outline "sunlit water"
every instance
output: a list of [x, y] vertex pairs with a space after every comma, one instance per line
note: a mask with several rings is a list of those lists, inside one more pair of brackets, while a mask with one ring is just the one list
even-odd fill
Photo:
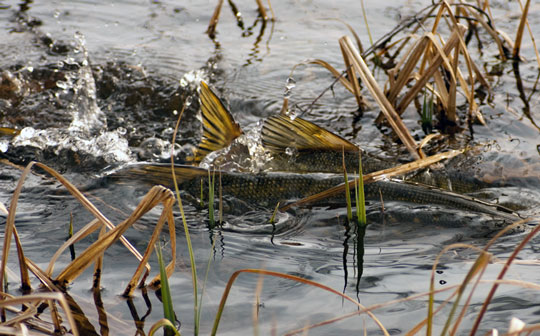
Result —
[[[204, 1], [120, 1], [114, 2], [52, 1], [23, 5], [5, 0], [0, 11], [0, 67], [1, 71], [0, 126], [22, 128], [20, 136], [0, 138], [0, 156], [20, 166], [34, 159], [55, 167], [81, 187], [95, 180], [108, 166], [137, 161], [167, 161], [172, 149], [181, 161], [199, 141], [198, 101], [192, 98], [197, 79], [209, 80], [230, 105], [233, 114], [245, 130], [256, 129], [260, 119], [278, 112], [285, 95], [292, 101], [291, 112], [329, 128], [375, 154], [392, 158], [406, 152], [372, 124], [379, 111], [374, 107], [359, 115], [354, 98], [340, 86], [322, 96], [307, 114], [302, 114], [319, 94], [334, 81], [324, 69], [311, 65], [299, 65], [289, 80], [293, 66], [317, 57], [343, 69], [337, 38], [349, 33], [338, 18], [352, 25], [367, 46], [369, 39], [361, 14], [360, 1], [329, 2], [273, 1], [276, 22], [256, 21], [255, 1], [237, 1], [246, 29], [238, 27], [228, 5], [224, 3], [216, 43], [204, 34], [215, 4]], [[333, 204], [279, 213], [274, 224], [268, 223], [273, 210], [232, 201], [226, 202], [223, 227], [208, 229], [208, 210], [187, 198], [184, 203], [201, 281], [209, 261], [209, 272], [203, 300], [202, 334], [209, 333], [224, 287], [234, 270], [260, 268], [296, 275], [329, 286], [359, 300], [365, 306], [387, 302], [427, 291], [434, 260], [443, 247], [458, 241], [483, 247], [494, 233], [485, 216], [432, 206], [385, 202], [383, 215], [380, 202], [372, 201], [367, 205], [370, 225], [366, 231], [363, 272], [357, 291], [358, 263], [354, 231], [346, 223], [346, 208]], [[471, 195], [517, 208], [522, 216], [536, 215], [540, 191], [537, 179], [523, 180], [523, 176], [539, 177], [539, 150], [537, 67], [530, 39], [525, 38], [523, 53], [527, 60], [520, 68], [526, 99], [519, 97], [511, 64], [502, 64], [502, 74], [489, 77], [497, 98], [481, 107], [489, 126], [476, 125], [446, 142], [445, 148], [482, 143], [484, 150], [456, 163], [459, 169], [508, 178], [514, 186], [481, 190]], [[27, 256], [43, 268], [66, 237], [71, 213], [76, 230], [93, 218], [45, 174], [31, 175], [23, 188], [15, 221]], [[355, 307], [333, 294], [287, 280], [265, 277], [260, 297], [258, 326], [263, 335], [277, 329], [277, 334], [353, 312]], [[106, 252], [102, 295], [111, 334], [136, 334], [136, 320], [143, 318], [145, 331], [163, 315], [153, 291], [148, 292], [152, 306], [150, 315], [141, 291], [135, 292], [131, 314], [128, 300], [119, 297], [138, 263], [119, 243]], [[538, 323], [539, 293], [515, 287], [501, 287], [482, 326], [484, 330], [494, 327], [504, 330], [513, 315], [529, 323]], [[251, 334], [258, 275], [241, 275], [234, 285], [219, 328], [221, 334]], [[136, 183], [103, 185], [87, 191], [91, 201], [116, 224], [131, 213], [151, 187]], [[184, 335], [193, 333], [193, 297], [185, 238], [177, 212], [178, 259], [177, 270], [170, 280], [175, 308]], [[393, 334], [402, 334], [426, 317], [426, 298], [385, 306], [374, 313]], [[406, 1], [394, 7], [378, 1], [365, 1], [370, 28], [375, 39], [387, 33], [401, 18], [414, 13], [424, 5], [421, 1]], [[445, 254], [435, 276], [436, 289], [460, 283], [477, 255], [465, 249]], [[86, 333], [103, 334], [90, 291], [91, 271], [85, 272], [69, 290], [93, 326]], [[539, 283], [537, 239], [519, 255], [522, 263], [512, 265], [509, 277]], [[366, 327], [371, 335], [379, 330], [369, 318], [354, 317], [309, 331], [311, 335], [356, 334]], [[154, 209], [125, 235], [142, 252], [145, 248], [160, 213]], [[520, 10], [504, 2], [492, 2], [498, 29], [514, 34]], [[21, 172], [16, 167], [1, 165], [0, 201], [8, 206]], [[491, 251], [499, 258], [506, 258], [525, 235], [518, 233], [501, 238]], [[494, 45], [484, 45], [478, 62], [489, 71], [499, 66]], [[185, 98], [193, 101], [184, 114], [176, 145], [171, 149], [172, 130]], [[415, 111], [406, 111], [404, 122], [422, 137]], [[533, 3], [529, 20], [531, 27], [540, 27], [539, 5]], [[483, 277], [493, 280], [501, 267], [494, 264]], [[486, 291], [478, 291], [471, 304], [479, 306]], [[68, 253], [59, 260], [56, 271], [69, 263]], [[78, 254], [90, 243], [86, 241], [75, 246]], [[16, 294], [17, 281], [10, 278], [10, 290]], [[13, 249], [9, 268], [17, 270]], [[466, 317], [462, 330], [472, 326], [473, 320]], [[445, 318], [435, 320], [441, 329]], [[170, 246], [164, 234], [165, 252]], [[152, 258], [153, 273], [158, 266]]]

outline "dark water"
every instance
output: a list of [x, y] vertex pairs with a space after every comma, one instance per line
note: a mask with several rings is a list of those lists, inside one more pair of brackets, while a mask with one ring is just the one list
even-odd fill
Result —
[[[175, 120], [184, 100], [194, 94], [196, 79], [207, 79], [228, 102], [236, 119], [246, 129], [279, 110], [292, 66], [315, 57], [343, 68], [337, 39], [349, 32], [335, 17], [352, 24], [365, 44], [369, 44], [358, 1], [272, 1], [277, 20], [264, 25], [257, 19], [255, 1], [237, 1], [246, 28], [242, 31], [225, 3], [215, 42], [204, 34], [215, 4], [204, 1], [122, 1], [112, 2], [60, 1], [18, 3], [14, 1], [0, 2], [0, 126], [22, 129], [20, 136], [0, 138], [0, 157], [19, 166], [36, 159], [56, 168], [80, 186], [92, 181], [108, 166], [146, 160], [159, 161], [168, 159]], [[208, 334], [227, 280], [236, 269], [261, 268], [300, 276], [328, 286], [356, 298], [366, 307], [428, 291], [431, 267], [442, 248], [457, 241], [483, 247], [493, 234], [486, 216], [433, 206], [386, 202], [384, 218], [379, 201], [368, 204], [369, 225], [365, 235], [363, 274], [357, 291], [358, 261], [353, 230], [346, 225], [344, 206], [321, 206], [278, 214], [275, 226], [268, 223], [273, 210], [248, 207], [240, 212], [234, 200], [226, 204], [225, 222], [222, 229], [208, 230], [207, 211], [188, 201], [184, 201], [201, 280], [210, 260], [208, 279], [204, 295], [201, 334]], [[517, 209], [523, 217], [537, 214], [539, 195], [539, 117], [538, 70], [531, 41], [525, 37], [520, 75], [525, 96], [520, 95], [511, 63], [499, 62], [494, 44], [485, 44], [475, 56], [480, 67], [495, 74], [488, 78], [494, 89], [494, 100], [481, 105], [488, 126], [476, 125], [432, 147], [433, 151], [480, 143], [482, 149], [452, 163], [456, 168], [511, 181], [508, 187], [479, 189], [473, 195]], [[27, 180], [17, 210], [16, 222], [27, 256], [43, 268], [64, 239], [72, 212], [76, 230], [92, 218], [74, 199], [58, 191], [59, 185], [40, 172]], [[264, 278], [258, 326], [264, 335], [275, 329], [279, 334], [354, 311], [355, 307], [336, 296], [316, 288], [281, 279]], [[358, 113], [354, 97], [337, 85], [333, 93], [327, 92], [304, 117], [333, 130], [371, 152], [394, 159], [407, 153], [388, 136], [389, 132], [372, 126], [379, 111], [373, 106], [362, 114]], [[102, 297], [111, 334], [136, 334], [136, 320], [144, 317], [144, 332], [162, 316], [158, 298], [149, 290], [150, 314], [141, 290], [131, 300], [136, 313], [130, 313], [128, 301], [119, 297], [136, 267], [136, 260], [119, 244], [106, 251]], [[539, 293], [509, 286], [500, 288], [482, 327], [505, 330], [511, 316], [516, 316], [528, 323], [538, 323]], [[219, 329], [222, 334], [251, 333], [255, 289], [259, 280], [257, 275], [241, 275], [234, 285]], [[193, 298], [186, 245], [180, 219], [177, 215], [178, 269], [170, 280], [176, 312], [184, 334], [193, 333]], [[89, 192], [90, 199], [115, 224], [125, 219], [150, 188], [146, 185], [104, 185]], [[369, 24], [375, 40], [426, 4], [420, 1], [408, 1], [392, 6], [380, 1], [365, 1]], [[392, 334], [404, 333], [427, 316], [425, 298], [387, 306], [374, 312]], [[294, 70], [295, 87], [291, 101], [304, 110], [333, 80], [324, 69], [303, 65]], [[444, 255], [436, 277], [437, 289], [460, 283], [477, 255], [465, 249]], [[195, 98], [184, 115], [174, 154], [181, 158], [197, 143], [199, 134], [198, 103]], [[84, 273], [69, 290], [98, 334], [102, 333], [91, 292], [91, 272]], [[524, 249], [508, 274], [512, 278], [539, 283], [537, 240]], [[377, 333], [376, 325], [366, 317], [355, 317], [309, 331], [309, 335], [356, 334], [362, 329]], [[514, 36], [520, 9], [509, 3], [492, 1], [497, 28]], [[125, 235], [142, 252], [160, 213], [155, 209]], [[17, 167], [1, 164], [0, 201], [8, 206], [21, 172]], [[497, 258], [506, 258], [525, 235], [517, 233], [503, 238], [491, 250]], [[415, 136], [423, 136], [415, 111], [407, 110], [403, 118]], [[534, 33], [540, 26], [539, 5], [533, 3], [529, 20]], [[494, 279], [502, 266], [496, 263], [486, 270], [485, 279]], [[478, 291], [471, 302], [477, 309], [486, 291]], [[68, 253], [58, 261], [57, 271], [69, 263]], [[90, 243], [84, 241], [75, 247], [78, 254]], [[471, 326], [474, 318], [465, 318], [463, 331]], [[12, 278], [11, 291], [16, 292], [17, 282]], [[444, 326], [443, 318], [436, 320], [437, 328]], [[18, 268], [13, 257], [9, 268]], [[158, 264], [152, 259], [154, 272]]]

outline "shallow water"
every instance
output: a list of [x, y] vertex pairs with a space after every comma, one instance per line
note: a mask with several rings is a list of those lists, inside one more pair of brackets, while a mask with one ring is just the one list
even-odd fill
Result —
[[[59, 170], [78, 185], [88, 185], [109, 166], [144, 160], [167, 160], [175, 121], [184, 99], [193, 95], [195, 77], [209, 80], [229, 104], [236, 119], [246, 130], [280, 109], [291, 67], [308, 59], [319, 58], [343, 68], [337, 39], [349, 32], [335, 17], [353, 25], [365, 45], [369, 45], [359, 2], [272, 1], [277, 20], [266, 24], [256, 20], [255, 1], [236, 1], [248, 30], [238, 27], [228, 5], [224, 4], [216, 42], [204, 34], [215, 3], [196, 1], [119, 1], [115, 2], [55, 1], [20, 4], [13, 1], [1, 2], [8, 8], [0, 10], [0, 68], [2, 72], [0, 126], [25, 128], [17, 138], [0, 137], [0, 157], [20, 166], [37, 159]], [[358, 268], [354, 231], [346, 225], [346, 208], [332, 204], [278, 214], [275, 226], [268, 223], [272, 210], [247, 206], [241, 215], [226, 215], [223, 229], [208, 230], [207, 211], [186, 200], [185, 205], [201, 280], [210, 259], [211, 263], [204, 296], [201, 333], [208, 334], [226, 283], [235, 269], [260, 268], [295, 275], [324, 284], [359, 300], [366, 307], [428, 291], [432, 264], [443, 247], [458, 241], [483, 247], [494, 233], [485, 227], [489, 217], [433, 206], [386, 202], [384, 217], [379, 202], [369, 202], [362, 277], [356, 291]], [[502, 65], [502, 75], [491, 76], [495, 100], [480, 107], [489, 125], [474, 125], [432, 151], [480, 143], [483, 148], [449, 164], [454, 168], [506, 179], [513, 185], [476, 191], [472, 195], [518, 209], [521, 216], [537, 215], [539, 195], [539, 95], [537, 89], [538, 71], [530, 39], [525, 38], [522, 52], [527, 61], [519, 66], [526, 99], [520, 97], [511, 63], [499, 64], [494, 45], [484, 45], [478, 63], [488, 70]], [[16, 222], [27, 256], [43, 268], [66, 235], [71, 212], [76, 230], [92, 219], [90, 214], [46, 175], [30, 175], [18, 204]], [[275, 329], [278, 334], [352, 312], [356, 308], [335, 295], [316, 288], [266, 276], [260, 298], [259, 329], [264, 335]], [[406, 152], [372, 124], [379, 112], [375, 107], [358, 114], [354, 97], [337, 85], [333, 93], [328, 92], [303, 117], [333, 130], [372, 153], [398, 161]], [[119, 243], [106, 252], [101, 294], [111, 334], [136, 334], [136, 321], [148, 312], [141, 290], [132, 299], [138, 318], [129, 312], [129, 301], [119, 297], [136, 267], [136, 261]], [[511, 315], [538, 324], [538, 293], [509, 286], [500, 288], [482, 327], [484, 331], [494, 327], [505, 330]], [[241, 275], [233, 287], [219, 329], [221, 334], [251, 333], [258, 275]], [[114, 224], [123, 221], [151, 187], [135, 183], [103, 185], [88, 191], [91, 200]], [[193, 299], [186, 242], [177, 213], [178, 263], [170, 282], [176, 311], [184, 335], [192, 333]], [[424, 7], [425, 1], [406, 1], [394, 7], [379, 1], [365, 1], [370, 28], [375, 39], [387, 33], [398, 21]], [[426, 299], [422, 298], [377, 309], [375, 314], [392, 334], [402, 334], [426, 317]], [[326, 71], [314, 66], [297, 67], [291, 100], [304, 110], [333, 80]], [[467, 249], [445, 254], [434, 278], [439, 289], [460, 283], [477, 255]], [[90, 291], [91, 271], [84, 273], [69, 290], [98, 334], [104, 334]], [[175, 152], [180, 159], [198, 142], [199, 126], [196, 116], [198, 103], [195, 98], [184, 115]], [[509, 277], [539, 283], [537, 239], [519, 254], [521, 262], [512, 265]], [[308, 331], [310, 335], [355, 334], [366, 327], [371, 335], [379, 330], [369, 318], [355, 317]], [[160, 212], [154, 209], [125, 234], [141, 252], [145, 248]], [[505, 2], [491, 2], [498, 29], [514, 34], [519, 10]], [[0, 202], [8, 205], [20, 175], [19, 168], [1, 164]], [[525, 235], [518, 233], [501, 238], [491, 251], [498, 258], [506, 258]], [[142, 324], [145, 332], [162, 316], [158, 300], [151, 290], [148, 294], [153, 308]], [[416, 136], [423, 136], [415, 111], [407, 110], [404, 117]], [[539, 4], [532, 4], [529, 21], [533, 30], [540, 25]], [[473, 310], [478, 310], [485, 293], [485, 289], [473, 295]], [[483, 278], [494, 279], [501, 266], [494, 263]], [[66, 253], [57, 264], [57, 271], [70, 262]], [[461, 330], [467, 330], [474, 321], [466, 317]], [[10, 290], [16, 293], [17, 282], [11, 278]], [[10, 269], [18, 268], [12, 251]], [[89, 243], [75, 245], [79, 254]], [[437, 328], [444, 326], [444, 317], [436, 320]], [[241, 204], [232, 201], [226, 204], [237, 209]], [[151, 259], [154, 272], [158, 263]]]

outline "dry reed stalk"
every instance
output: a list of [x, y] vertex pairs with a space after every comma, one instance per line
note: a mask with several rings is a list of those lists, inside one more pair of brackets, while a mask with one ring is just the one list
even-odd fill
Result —
[[268, 20], [268, 16], [266, 12], [266, 10], [261, 0], [255, 0], [257, 4], [259, 12], [261, 16], [264, 21]]
[[22, 189], [23, 183], [26, 177], [30, 172], [32, 162], [24, 170], [18, 183], [13, 193], [6, 222], [4, 237], [4, 243], [2, 253], [2, 257], [0, 273], [0, 284], [4, 284], [4, 276], [10, 247], [12, 234], [15, 239], [19, 262], [19, 267], [21, 276], [21, 287], [26, 290], [30, 290], [30, 282], [28, 274], [28, 268], [27, 268], [24, 255], [20, 241], [15, 225], [15, 215], [19, 197]]
[[[218, 0], [218, 3], [215, 8], [206, 31], [206, 33], [210, 38], [214, 39], [216, 35], [216, 30], [224, 0]], [[259, 13], [264, 22], [269, 19], [264, 6], [261, 0], [254, 0], [256, 1]], [[268, 4], [272, 14], [272, 20], [275, 20], [275, 16], [271, 4], [270, 0], [268, 0]], [[236, 11], [236, 6], [229, 0], [229, 5], [233, 6], [233, 11]], [[241, 22], [239, 18], [241, 13], [236, 14], [238, 22]]]
[[435, 37], [430, 33], [426, 34], [425, 37], [430, 39], [433, 43], [432, 44], [438, 52], [435, 57], [430, 60], [430, 64], [421, 77], [404, 96], [401, 100], [396, 109], [397, 112], [401, 114], [415, 97], [416, 97], [436, 71], [438, 71], [440, 66], [444, 63], [445, 67], [450, 73], [451, 77], [455, 82], [455, 76], [452, 70], [448, 56], [450, 53], [456, 46], [459, 42], [460, 37], [462, 36], [466, 29], [464, 26], [460, 25], [457, 29], [454, 29], [447, 43], [441, 48], [436, 41]]
[[422, 37], [416, 43], [412, 45], [402, 58], [396, 65], [393, 70], [394, 73], [398, 73], [398, 77], [390, 84], [390, 88], [387, 94], [388, 99], [392, 105], [395, 105], [398, 95], [401, 90], [409, 81], [412, 73], [421, 57], [422, 53], [430, 51], [430, 40], [427, 36]]
[[[84, 195], [68, 181], [55, 171], [47, 166], [39, 163], [32, 162], [24, 170], [13, 196], [8, 217], [4, 249], [0, 281], [3, 281], [3, 273], [8, 252], [9, 240], [12, 233], [18, 242], [18, 237], [13, 219], [22, 186], [31, 169], [35, 165], [43, 169], [53, 176], [67, 188], [81, 204], [85, 206], [96, 218], [61, 246], [53, 256], [45, 273], [30, 260], [25, 258], [19, 241], [17, 248], [21, 273], [21, 281], [24, 287], [29, 284], [28, 269], [32, 271], [40, 281], [53, 291], [61, 290], [50, 279], [54, 268], [54, 264], [60, 254], [71, 244], [83, 238], [98, 228], [103, 228], [100, 238], [89, 247], [66, 267], [54, 280], [62, 286], [70, 282], [83, 272], [92, 262], [96, 262], [97, 271], [100, 267], [100, 260], [104, 251], [116, 241], [125, 239], [122, 235], [132, 224], [158, 204], [163, 203], [164, 208], [151, 238], [151, 246], [156, 241], [165, 221], [169, 223], [169, 233], [171, 237], [172, 253], [172, 260], [167, 267], [167, 275], [170, 276], [173, 272], [176, 259], [176, 241], [174, 219], [172, 213], [172, 207], [175, 201], [174, 196], [170, 190], [163, 187], [153, 187], [141, 202], [129, 218], [116, 227], [105, 217], [98, 210]], [[123, 243], [137, 256], [140, 262], [135, 273], [124, 293], [126, 295], [131, 295], [135, 287], [135, 283], [141, 276], [142, 272], [146, 269], [146, 274], [142, 279], [144, 280], [149, 273], [150, 268], [147, 262], [151, 250], [147, 249], [145, 255], [141, 256], [127, 240]], [[99, 287], [99, 278], [95, 277], [94, 287]], [[159, 281], [159, 276], [155, 276], [154, 282]], [[112, 229], [105, 233], [105, 227]]]
[[526, 0], [525, 7], [523, 8], [520, 0], [519, 2], [523, 12], [520, 20], [516, 34], [512, 56], [516, 60], [519, 58], [520, 50], [522, 42], [524, 29], [526, 24], [527, 24], [527, 19], [528, 13], [530, 6], [530, 0]]
[[352, 88], [352, 92], [356, 99], [359, 107], [360, 108], [365, 105], [363, 101], [363, 97], [362, 97], [360, 89], [360, 85], [358, 81], [358, 78], [355, 72], [355, 68], [352, 64], [348, 53], [340, 43], [340, 47], [345, 65], [350, 84]]
[[259, 319], [260, 303], [260, 299], [263, 288], [264, 279], [264, 275], [262, 274], [261, 274], [258, 279], [254, 295], [255, 297], [255, 301], [253, 305], [252, 314], [252, 322], [254, 330], [254, 335], [257, 336], [259, 333]]
[[[71, 331], [74, 336], [78, 336], [79, 335], [74, 318], [68, 303], [66, 299], [62, 293], [40, 293], [38, 294], [26, 295], [19, 297], [15, 297], [5, 298], [2, 300], [0, 300], [0, 307], [4, 308], [8, 306], [18, 305], [20, 304], [27, 305], [30, 309], [30, 303], [32, 303], [31, 306], [36, 307], [43, 302], [47, 302], [54, 301], [59, 302], [68, 321]], [[10, 325], [12, 320], [1, 323], [3, 325]], [[18, 317], [14, 317], [16, 318], [19, 324]]]
[[[538, 65], [539, 69], [540, 67], [540, 53], [537, 47], [533, 32], [532, 31], [529, 23], [527, 19], [526, 22], [526, 23], [533, 47], [536, 57]], [[518, 2], [523, 12], [523, 6], [521, 2], [521, 0], [518, 0]]]
[[219, 19], [220, 12], [223, 4], [223, 0], [218, 0], [218, 3], [215, 8], [212, 16], [210, 20], [209, 25], [207, 29], [206, 34], [208, 34], [210, 38], [215, 38], [215, 33], [216, 29]]
[[[492, 38], [496, 44], [499, 51], [499, 56], [503, 62], [507, 60], [507, 58], [504, 45], [499, 36], [501, 32], [493, 26], [493, 21], [490, 17], [490, 23], [486, 22], [481, 14], [474, 10], [466, 11], [471, 15], [477, 20], [488, 33]], [[512, 44], [510, 40], [510, 46]], [[509, 42], [509, 40], [505, 41]]]
[[[105, 217], [101, 213], [79, 190], [61, 175], [59, 173], [45, 165], [37, 162], [30, 162], [23, 171], [13, 195], [10, 208], [10, 213], [7, 220], [5, 241], [3, 257], [7, 259], [9, 243], [12, 233], [15, 238], [19, 260], [19, 265], [21, 273], [21, 286], [24, 288], [29, 288], [30, 281], [28, 275], [28, 260], [24, 256], [14, 223], [14, 216], [22, 187], [29, 173], [34, 165], [39, 167], [44, 170], [58, 180], [81, 204], [95, 216], [100, 224], [103, 223], [109, 228], [114, 228], [114, 225]], [[142, 259], [140, 253], [121, 235], [120, 240], [138, 260]], [[53, 266], [49, 264], [48, 271], [49, 277], [52, 272]], [[80, 235], [76, 234], [67, 242], [72, 242]], [[0, 277], [0, 281], [3, 281], [3, 271]], [[96, 228], [100, 226], [94, 225], [91, 227]], [[69, 243], [62, 246], [69, 246]], [[146, 265], [146, 266], [149, 271], [149, 265]]]
[[[371, 183], [386, 178], [388, 178], [406, 174], [413, 171], [424, 168], [445, 159], [451, 158], [463, 153], [465, 150], [451, 150], [451, 151], [440, 153], [417, 160], [410, 163], [401, 165], [391, 168], [378, 171], [363, 175], [363, 183], [366, 184]], [[325, 199], [342, 193], [346, 190], [345, 184], [342, 184], [324, 191], [285, 205], [279, 208], [280, 211], [285, 211], [296, 206], [300, 206]], [[350, 188], [354, 187], [354, 183], [351, 183]]]
[[337, 79], [338, 79], [341, 84], [350, 92], [354, 95], [355, 93], [352, 83], [339, 71], [337, 70], [327, 62], [323, 60], [317, 59], [313, 59], [315, 60], [309, 60], [305, 63], [312, 64], [313, 64], [321, 66], [325, 68]]
[[[73, 281], [77, 277], [109, 247], [121, 237], [122, 235], [132, 224], [157, 205], [163, 202], [164, 208], [154, 231], [154, 235], [158, 234], [162, 226], [165, 219], [164, 214], [168, 211], [172, 211], [172, 204], [174, 204], [174, 196], [170, 190], [160, 186], [154, 186], [146, 195], [133, 212], [131, 216], [116, 227], [105, 234], [102, 238], [91, 245], [74, 260], [56, 277], [55, 281], [63, 286]], [[145, 253], [134, 275], [134, 278], [139, 275], [149, 256]], [[123, 294], [132, 293], [133, 288], [129, 288], [133, 281], [133, 277]]]
[[390, 125], [406, 147], [412, 156], [416, 159], [424, 157], [422, 150], [418, 150], [414, 140], [403, 123], [403, 122], [380, 88], [363, 59], [354, 46], [350, 38], [346, 36], [340, 38], [339, 42], [344, 54], [347, 54], [348, 58], [352, 65], [359, 74], [363, 82], [375, 99], [386, 117]]
[[[447, 119], [454, 122], [458, 119], [455, 112], [456, 106], [457, 83], [458, 81], [469, 104], [469, 115], [485, 123], [483, 118], [474, 99], [474, 86], [477, 80], [489, 90], [491, 89], [487, 81], [478, 68], [472, 61], [462, 36], [464, 32], [457, 35], [459, 42], [451, 37], [445, 45], [452, 48], [441, 48], [436, 37], [442, 41], [443, 37], [436, 33], [443, 18], [452, 31], [458, 31], [465, 30], [464, 26], [459, 23], [457, 17], [452, 12], [451, 8], [447, 2], [443, 1], [437, 6], [439, 9], [431, 29], [431, 33], [427, 33], [408, 49], [405, 54], [389, 74], [387, 96], [394, 105], [399, 93], [408, 82], [413, 78], [417, 81], [427, 82], [425, 85], [418, 85], [408, 92], [397, 107], [397, 112], [401, 114], [432, 77], [436, 85], [438, 98], [447, 114]], [[439, 64], [451, 77], [448, 84], [443, 78], [440, 72], [433, 68], [426, 70], [427, 64], [433, 65], [436, 52], [442, 57], [443, 63]], [[464, 57], [469, 74], [469, 84], [465, 79], [458, 66], [458, 57], [461, 53]], [[465, 7], [458, 7], [458, 11], [465, 13]], [[450, 56], [450, 50], [454, 50], [454, 57]], [[381, 116], [378, 116], [377, 123], [382, 121]], [[419, 63], [417, 73], [413, 73]], [[399, 74], [397, 78], [391, 76], [397, 73]], [[408, 40], [413, 37], [410, 34]], [[446, 90], [448, 85], [450, 91]], [[427, 72], [432, 72], [428, 76]]]
[[49, 261], [48, 267], [45, 271], [48, 277], [52, 277], [52, 275], [56, 261], [65, 250], [71, 245], [81, 240], [99, 228], [103, 226], [99, 219], [94, 219], [84, 227], [78, 231], [59, 248], [56, 251]]

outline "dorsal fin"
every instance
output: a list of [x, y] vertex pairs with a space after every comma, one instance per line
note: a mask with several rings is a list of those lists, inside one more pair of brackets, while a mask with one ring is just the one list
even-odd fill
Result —
[[242, 134], [241, 128], [234, 120], [232, 116], [218, 97], [208, 86], [205, 82], [201, 81], [199, 100], [200, 98], [203, 128], [203, 132], [201, 141], [193, 156], [188, 159], [197, 162], [201, 161], [206, 155], [212, 152], [226, 147], [232, 143], [232, 141]]
[[295, 148], [300, 151], [305, 150], [309, 150], [358, 151], [360, 149], [356, 145], [327, 130], [320, 127], [308, 121], [298, 117], [292, 120], [287, 116], [278, 115], [268, 118], [265, 122], [262, 129], [262, 145], [272, 151], [279, 152], [284, 152], [288, 148]]

